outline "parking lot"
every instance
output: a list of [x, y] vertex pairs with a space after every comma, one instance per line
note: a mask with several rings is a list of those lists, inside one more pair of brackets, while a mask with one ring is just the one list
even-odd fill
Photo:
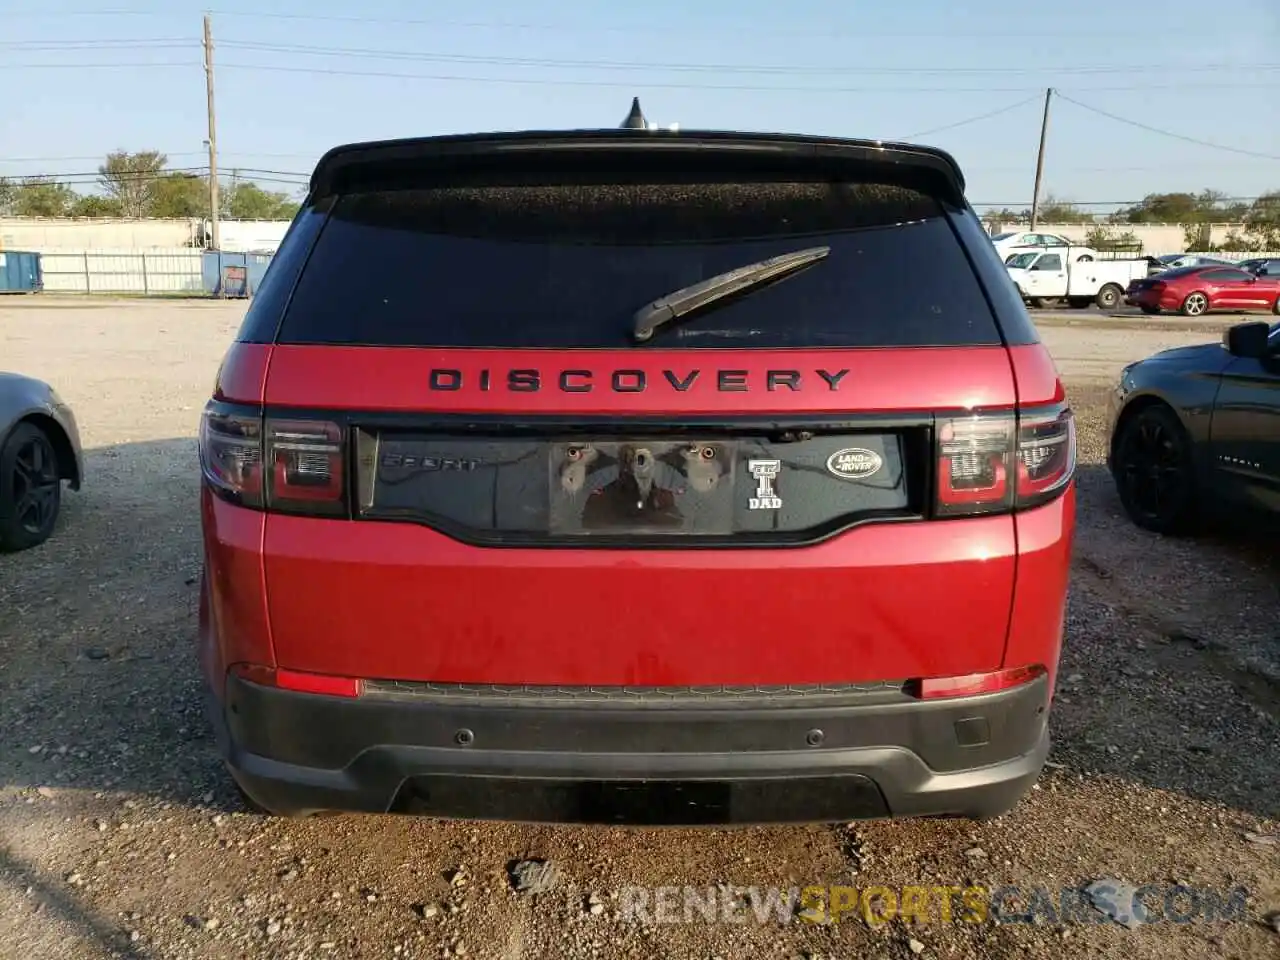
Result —
[[[216, 758], [202, 713], [194, 645], [200, 553], [195, 430], [218, 363], [244, 312], [244, 302], [129, 302], [0, 300], [0, 366], [51, 381], [78, 413], [86, 452], [86, 487], [67, 497], [60, 529], [45, 547], [0, 559], [0, 957], [270, 957], [683, 958], [1025, 957], [1256, 958], [1280, 955], [1280, 935], [1264, 917], [1280, 906], [1280, 556], [1267, 534], [1236, 533], [1178, 542], [1142, 533], [1124, 519], [1104, 467], [1106, 390], [1123, 364], [1166, 347], [1218, 338], [1227, 319], [1193, 323], [1076, 311], [1033, 313], [1066, 381], [1080, 428], [1079, 526], [1050, 767], [1017, 811], [994, 822], [934, 821], [736, 830], [647, 830], [499, 825], [356, 816], [290, 821], [243, 815]], [[1099, 880], [1251, 894], [1240, 920], [1160, 920], [1132, 930], [1092, 914], [1027, 923], [869, 924], [852, 912], [841, 923], [719, 922], [648, 922], [624, 915], [621, 892], [627, 886], [957, 886], [1075, 887]], [[516, 893], [508, 881], [509, 863], [524, 858], [548, 859], [559, 868], [559, 883], [545, 894]]]

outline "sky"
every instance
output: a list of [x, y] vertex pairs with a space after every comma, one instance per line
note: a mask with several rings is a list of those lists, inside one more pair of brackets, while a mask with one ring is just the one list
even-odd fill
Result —
[[365, 139], [496, 130], [616, 127], [637, 95], [649, 120], [689, 128], [760, 130], [923, 142], [949, 150], [961, 164], [974, 205], [1029, 206], [1046, 89], [1053, 87], [1043, 192], [1101, 210], [1154, 192], [1213, 189], [1241, 198], [1280, 188], [1280, 1], [1234, 0], [1223, 8], [1187, 0], [1018, 4], [932, 0], [646, 0], [628, 5], [615, 0], [480, 0], [450, 4], [398, 0], [216, 1], [210, 8], [182, 0], [0, 1], [0, 176], [66, 174], [79, 192], [89, 192], [96, 163], [111, 149], [163, 151], [173, 169], [207, 165], [206, 91], [200, 42], [203, 13], [212, 14], [219, 168], [295, 194], [326, 148]]

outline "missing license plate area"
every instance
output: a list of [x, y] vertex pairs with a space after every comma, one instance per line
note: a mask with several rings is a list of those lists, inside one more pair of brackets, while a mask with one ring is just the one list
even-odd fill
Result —
[[865, 518], [910, 516], [918, 510], [926, 472], [921, 454], [928, 437], [923, 430], [811, 433], [804, 431], [709, 436], [661, 434], [539, 436], [535, 431], [467, 434], [408, 429], [360, 430], [356, 431], [357, 497], [360, 518], [424, 523], [465, 541], [500, 545], [594, 543], [604, 545], [679, 542], [726, 542], [761, 537], [799, 542]]
[[622, 442], [571, 442], [551, 444], [549, 460], [550, 530], [553, 534], [699, 534], [724, 535], [733, 532], [738, 448], [734, 442], [687, 440], [639, 440]]
[[489, 820], [649, 826], [685, 826], [779, 822], [821, 822], [886, 816], [889, 811], [878, 785], [863, 775], [755, 779], [731, 781], [616, 781], [580, 781], [546, 778], [516, 779], [462, 776], [425, 775], [407, 779], [392, 804], [391, 812], [440, 816], [463, 816]]

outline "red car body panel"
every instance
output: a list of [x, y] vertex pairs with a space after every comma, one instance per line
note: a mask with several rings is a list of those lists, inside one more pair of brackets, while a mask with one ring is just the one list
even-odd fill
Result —
[[[785, 565], [774, 551], [492, 549], [464, 544], [424, 526], [271, 515], [226, 504], [206, 492], [202, 500], [211, 555], [212, 620], [224, 639], [216, 659], [348, 676], [467, 683], [674, 685], [845, 682], [978, 673], [1006, 665], [1056, 663], [1074, 510], [1074, 493], [1023, 514], [926, 523], [862, 525], [815, 546], [787, 548]], [[428, 368], [505, 370], [495, 352], [244, 346], [232, 352], [219, 380], [221, 398], [255, 400], [261, 371], [271, 367], [263, 399], [274, 407], [431, 411], [511, 407], [509, 393], [460, 390], [426, 397], [423, 385]], [[850, 407], [900, 411], [942, 405], [944, 397], [967, 396], [984, 408], [1061, 401], [1062, 387], [1045, 350], [1035, 347], [765, 353], [732, 359], [751, 381], [773, 368], [849, 370]], [[722, 395], [714, 391], [586, 395], [549, 392], [539, 412], [568, 412], [576, 401], [590, 412], [714, 412], [728, 400], [738, 412], [794, 412], [832, 404], [821, 380], [794, 390]], [[541, 370], [640, 368], [660, 379], [662, 369], [714, 369], [731, 358], [684, 354], [607, 357], [546, 352], [536, 358]]]
[[205, 488], [200, 498], [205, 549], [205, 567], [199, 619], [200, 659], [208, 681], [218, 692], [222, 689], [227, 669], [234, 663], [252, 663], [275, 668], [276, 660], [271, 637], [263, 575], [263, 538], [266, 517], [263, 513], [226, 503]]
[[272, 631], [281, 667], [350, 676], [464, 683], [617, 685], [786, 684], [865, 681], [968, 674], [1000, 667], [1014, 584], [1016, 544], [1012, 517], [980, 518], [938, 524], [866, 525], [814, 546], [788, 549], [784, 566], [777, 552], [754, 549], [625, 551], [488, 549], [462, 544], [423, 526], [357, 522], [336, 536], [333, 521], [271, 515], [264, 548]]
[[1029, 346], [1011, 346], [1008, 351], [1013, 372], [1018, 402], [1025, 405], [1060, 403], [1067, 397], [1051, 355], [1040, 345]]
[[236, 342], [229, 347], [215, 379], [213, 397], [217, 400], [257, 404], [263, 403], [267, 373], [273, 349], [272, 345]]
[[1039, 508], [1015, 516], [1015, 534], [1018, 550], [1017, 568], [1018, 574], [1002, 665], [1044, 664], [1048, 670], [1051, 692], [1055, 685], [1064, 626], [1067, 593], [1070, 577], [1076, 506], [1076, 492], [1074, 482], [1063, 496]]
[[[641, 416], [789, 414], [998, 408], [1012, 406], [1017, 400], [1007, 351], [1001, 347], [903, 349], [698, 351], [535, 351], [305, 346], [277, 345], [271, 359], [266, 401], [270, 406], [414, 413], [497, 413]], [[516, 392], [505, 388], [511, 370], [537, 370], [541, 376], [539, 391]], [[432, 370], [459, 372], [461, 385], [455, 390], [427, 390]], [[556, 387], [563, 371], [595, 371], [593, 379], [574, 373], [572, 386], [594, 386], [590, 392], [567, 392]], [[633, 393], [608, 389], [615, 373], [627, 387], [644, 385]], [[780, 373], [800, 372], [797, 388], [783, 386]], [[823, 372], [839, 380], [834, 392], [822, 376]], [[670, 379], [682, 384], [696, 374], [686, 390], [676, 389]], [[727, 390], [717, 383], [717, 375], [730, 377]], [[768, 371], [775, 372], [774, 389], [768, 389]], [[482, 387], [487, 370], [489, 389]]]

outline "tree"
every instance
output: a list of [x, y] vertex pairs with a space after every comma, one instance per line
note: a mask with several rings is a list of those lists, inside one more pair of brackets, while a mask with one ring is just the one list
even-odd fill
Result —
[[1091, 248], [1102, 251], [1109, 250], [1142, 250], [1142, 242], [1132, 230], [1120, 232], [1113, 226], [1098, 224], [1089, 229], [1085, 236], [1084, 245]]
[[1006, 207], [999, 210], [991, 210], [982, 216], [983, 221], [989, 228], [1016, 223], [1029, 221], [1029, 210], [1014, 211]]
[[233, 184], [226, 192], [226, 213], [231, 219], [252, 220], [274, 220], [291, 219], [297, 211], [299, 205], [293, 201], [284, 193], [265, 191], [255, 183], [241, 181]]
[[1182, 224], [1183, 228], [1184, 248], [1190, 251], [1209, 251], [1213, 249], [1211, 226], [1208, 221], [1193, 221]]
[[1173, 193], [1149, 194], [1135, 206], [1124, 211], [1127, 222], [1134, 223], [1183, 223], [1198, 222], [1198, 210], [1195, 196], [1190, 193]]
[[1233, 233], [1227, 237], [1226, 245], [1234, 249], [1257, 251], [1271, 251], [1280, 249], [1280, 191], [1272, 191], [1261, 196], [1249, 206], [1244, 217], [1245, 227], [1243, 233]]
[[1237, 221], [1242, 217], [1247, 209], [1245, 205], [1230, 201], [1222, 192], [1206, 189], [1197, 194], [1181, 192], [1148, 194], [1139, 204], [1119, 212], [1126, 223], [1194, 224]]
[[105, 163], [99, 166], [99, 179], [108, 196], [116, 200], [123, 216], [131, 218], [141, 218], [149, 215], [153, 200], [155, 184], [168, 160], [165, 155], [153, 150], [131, 153], [121, 150], [108, 154]]
[[36, 177], [28, 177], [23, 179], [14, 191], [12, 204], [13, 214], [19, 217], [54, 217], [65, 216], [69, 207], [76, 200], [76, 194], [66, 185], [46, 178]]
[[180, 218], [207, 217], [209, 213], [209, 187], [207, 178], [185, 173], [170, 173], [162, 176], [154, 182], [150, 215], [159, 218]]
[[1080, 210], [1071, 202], [1059, 199], [1051, 195], [1046, 195], [1041, 203], [1038, 213], [1040, 222], [1054, 224], [1073, 224], [1092, 223], [1094, 219], [1093, 215]]
[[75, 198], [66, 214], [73, 217], [100, 218], [105, 217], [117, 217], [121, 214], [118, 203], [112, 198], [95, 195], [83, 195]]
[[0, 215], [11, 215], [17, 188], [9, 178], [0, 177]]

